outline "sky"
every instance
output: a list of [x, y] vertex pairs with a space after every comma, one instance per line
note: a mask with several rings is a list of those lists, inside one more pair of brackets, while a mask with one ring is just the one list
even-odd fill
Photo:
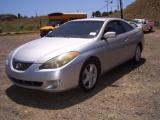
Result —
[[[113, 11], [118, 9], [117, 4], [118, 6], [117, 2], [120, 0], [0, 0], [0, 14], [14, 14], [17, 16], [19, 12], [21, 15], [22, 16], [29, 16], [27, 17], [36, 16], [41, 16], [46, 15], [50, 13], [57, 12], [72, 12], [87, 13], [87, 17], [91, 17], [92, 13], [96, 11], [105, 12], [107, 11], [107, 1], [108, 1], [108, 11]], [[126, 6], [136, 1], [134, 0], [122, 0], [123, 4], [123, 8], [126, 8]], [[110, 2], [113, 1], [113, 3]]]

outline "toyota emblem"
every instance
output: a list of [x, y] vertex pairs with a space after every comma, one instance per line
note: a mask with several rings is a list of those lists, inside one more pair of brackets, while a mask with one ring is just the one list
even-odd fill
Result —
[[22, 64], [21, 63], [17, 63], [15, 67], [17, 68], [15, 69], [19, 69], [22, 68]]

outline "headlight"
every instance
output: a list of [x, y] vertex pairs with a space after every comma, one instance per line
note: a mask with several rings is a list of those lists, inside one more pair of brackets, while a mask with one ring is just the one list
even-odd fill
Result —
[[52, 69], [61, 67], [65, 65], [71, 61], [76, 57], [80, 54], [79, 53], [74, 51], [73, 52], [69, 52], [55, 57], [42, 64], [39, 68], [40, 69]]

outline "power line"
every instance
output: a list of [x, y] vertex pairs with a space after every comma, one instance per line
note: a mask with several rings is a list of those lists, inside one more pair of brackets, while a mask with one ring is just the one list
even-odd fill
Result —
[[100, 11], [108, 6], [106, 4], [105, 6], [98, 10], [99, 11]]
[[[107, 5], [114, 3], [114, 0], [105, 0], [108, 1], [108, 4], [99, 9], [95, 10], [96, 11], [100, 11], [106, 8], [107, 7], [109, 6]], [[76, 10], [77, 12], [82, 11], [89, 11], [86, 13], [90, 14], [93, 13], [93, 10], [85, 9], [87, 10], [81, 9]], [[107, 14], [108, 12], [108, 7], [107, 9]], [[111, 10], [112, 12], [112, 8], [111, 6]]]
[[109, 0], [105, 0], [107, 1], [103, 1], [107, 3], [106, 7], [107, 5], [107, 17], [108, 15], [108, 5], [113, 3], [113, 0], [111, 0], [109, 3]]

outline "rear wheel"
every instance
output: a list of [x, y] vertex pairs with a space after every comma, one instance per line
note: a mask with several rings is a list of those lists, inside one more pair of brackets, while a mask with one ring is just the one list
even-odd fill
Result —
[[89, 60], [83, 64], [80, 74], [79, 81], [79, 85], [80, 89], [84, 92], [88, 92], [92, 90], [95, 86], [96, 85], [99, 74], [98, 71], [98, 67], [96, 63], [96, 62], [93, 61], [93, 60]]
[[138, 63], [140, 61], [141, 57], [141, 48], [139, 44], [136, 48], [135, 54], [133, 59], [134, 63]]
[[152, 26], [151, 28], [150, 26], [149, 32], [152, 32], [153, 30]]

